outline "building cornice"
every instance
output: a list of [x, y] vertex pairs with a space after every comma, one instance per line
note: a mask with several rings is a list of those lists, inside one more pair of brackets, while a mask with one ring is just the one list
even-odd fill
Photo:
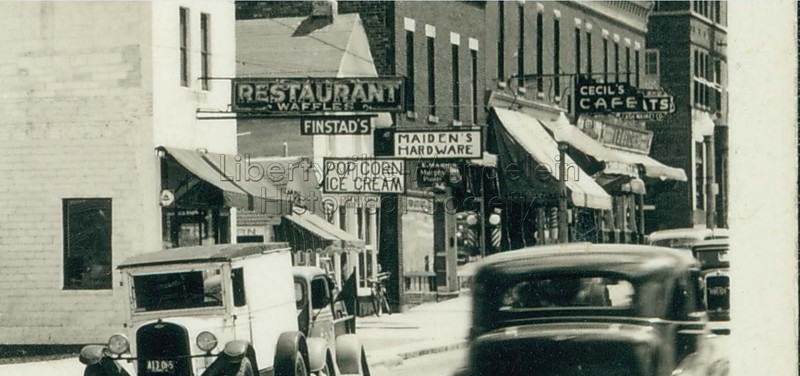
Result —
[[680, 10], [678, 11], [655, 11], [650, 15], [651, 17], [662, 16], [689, 16], [703, 22], [709, 26], [717, 29], [727, 34], [727, 27], [719, 23], [717, 23], [708, 18], [690, 10]]
[[607, 19], [633, 29], [642, 33], [646, 33], [647, 29], [647, 19], [650, 12], [654, 5], [654, 1], [568, 1], [571, 5], [593, 14]]

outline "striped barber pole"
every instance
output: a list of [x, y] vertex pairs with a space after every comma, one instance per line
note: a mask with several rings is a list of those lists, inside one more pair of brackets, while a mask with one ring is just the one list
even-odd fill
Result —
[[491, 243], [493, 248], [498, 249], [500, 248], [501, 244], [501, 238], [502, 232], [499, 226], [495, 226], [491, 228]]
[[464, 245], [468, 247], [473, 247], [477, 246], [477, 235], [475, 230], [470, 228], [464, 231]]

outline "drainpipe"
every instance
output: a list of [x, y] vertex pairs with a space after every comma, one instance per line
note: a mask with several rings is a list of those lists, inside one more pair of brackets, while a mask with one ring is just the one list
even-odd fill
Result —
[[715, 167], [714, 144], [713, 131], [712, 134], [704, 136], [704, 141], [706, 144], [706, 226], [711, 229], [716, 228], [716, 197]]

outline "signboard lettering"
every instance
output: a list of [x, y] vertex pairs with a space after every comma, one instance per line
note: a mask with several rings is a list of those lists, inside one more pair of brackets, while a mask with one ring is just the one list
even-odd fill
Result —
[[300, 121], [301, 135], [369, 135], [372, 129], [370, 116], [326, 116], [322, 117], [301, 117]]
[[619, 148], [646, 154], [649, 154], [653, 136], [653, 132], [616, 125], [582, 116], [577, 120], [577, 126], [582, 132], [605, 145], [613, 146]]
[[328, 111], [335, 112], [350, 111], [373, 112], [403, 112], [403, 79], [399, 77], [381, 78], [237, 78], [233, 80], [232, 91], [232, 111], [239, 113], [293, 114]]
[[420, 162], [416, 169], [416, 182], [419, 187], [428, 187], [443, 186], [447, 183], [457, 183], [461, 181], [462, 177], [458, 164], [454, 163], [428, 162]]
[[394, 156], [400, 158], [423, 159], [427, 158], [434, 159], [480, 159], [482, 155], [482, 139], [480, 130], [444, 130], [440, 131], [397, 131], [394, 135]]
[[403, 160], [395, 159], [345, 159], [323, 158], [323, 192], [328, 193], [405, 193], [405, 165]]
[[[576, 109], [577, 113], [592, 114], [607, 114], [611, 113], [618, 114], [624, 113], [649, 114], [659, 114], [664, 115], [674, 112], [675, 108], [672, 97], [663, 93], [645, 92], [640, 91], [635, 87], [627, 83], [599, 83], [590, 79], [583, 79], [578, 81], [575, 91]], [[653, 115], [646, 115], [648, 118]]]

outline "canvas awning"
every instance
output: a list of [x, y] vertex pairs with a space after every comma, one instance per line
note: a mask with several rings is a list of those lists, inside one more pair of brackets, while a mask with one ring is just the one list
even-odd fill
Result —
[[344, 251], [356, 251], [360, 252], [365, 249], [364, 241], [349, 233], [342, 230], [315, 214], [304, 210], [298, 210], [291, 214], [283, 216], [281, 223], [276, 229], [276, 240], [288, 242], [294, 251], [332, 253], [336, 253]]
[[[540, 121], [526, 114], [501, 108], [493, 108], [493, 113], [497, 121], [495, 133], [499, 155], [501, 182], [505, 187], [506, 192], [524, 195], [526, 199], [539, 199], [552, 200], [558, 197], [559, 164], [558, 159], [559, 152], [557, 143], [545, 130]], [[570, 157], [566, 155], [565, 162], [567, 169], [566, 183], [569, 193], [569, 199], [574, 206], [607, 210], [611, 209], [611, 198], [606, 191], [595, 182], [593, 178], [580, 168]]]
[[224, 206], [250, 210], [258, 210], [271, 213], [281, 213], [285, 205], [282, 201], [280, 194], [277, 188], [264, 178], [258, 181], [237, 178], [233, 171], [237, 163], [233, 155], [221, 154], [208, 152], [202, 149], [194, 150], [171, 148], [161, 148], [186, 170], [199, 179], [217, 188], [221, 191]]

